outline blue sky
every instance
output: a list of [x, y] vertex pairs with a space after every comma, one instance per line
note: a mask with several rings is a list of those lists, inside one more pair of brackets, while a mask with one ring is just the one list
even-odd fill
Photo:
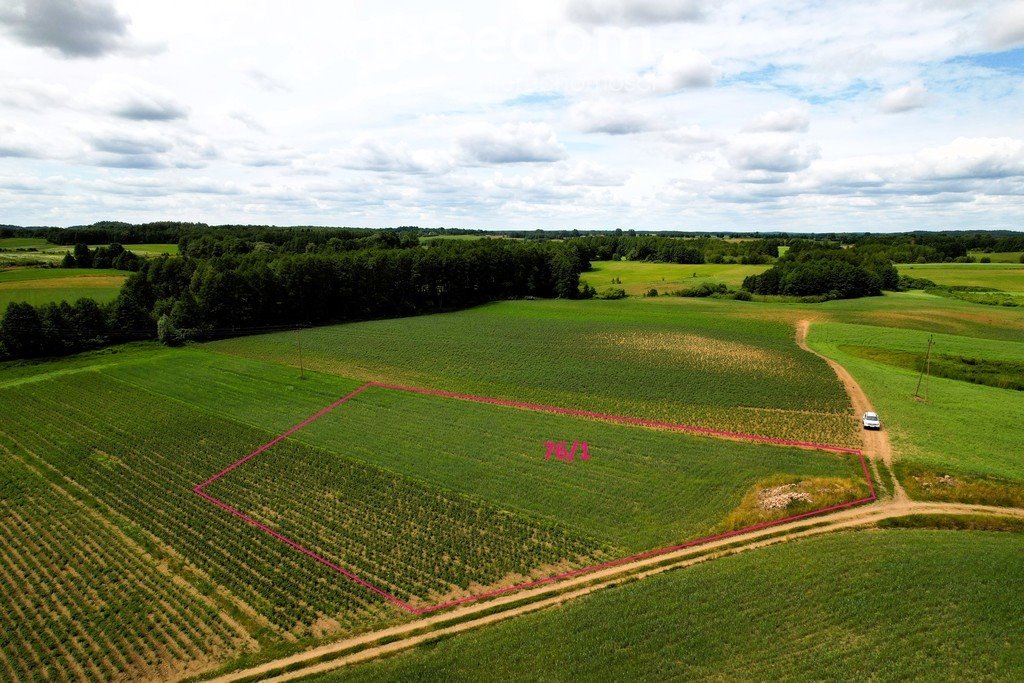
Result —
[[514, 228], [608, 228], [789, 231], [1024, 228], [1024, 2], [890, 2], [591, 0], [414, 3], [391, 0], [337, 2], [86, 0], [0, 0], [0, 223], [68, 225], [107, 219], [378, 226], [401, 225]]

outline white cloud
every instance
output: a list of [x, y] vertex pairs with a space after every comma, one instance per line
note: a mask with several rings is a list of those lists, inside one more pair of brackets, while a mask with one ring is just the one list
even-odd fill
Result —
[[458, 145], [464, 159], [471, 163], [496, 164], [539, 162], [553, 162], [565, 158], [566, 152], [550, 125], [543, 123], [521, 123], [498, 126], [486, 125], [475, 125], [461, 135], [458, 140]]
[[888, 114], [900, 113], [923, 107], [927, 103], [928, 93], [925, 87], [919, 82], [914, 82], [900, 88], [887, 92], [879, 103], [879, 107], [881, 111]]
[[941, 179], [992, 179], [1024, 175], [1024, 141], [1012, 138], [973, 138], [961, 137], [946, 145], [923, 149], [916, 155], [915, 174], [923, 180]]
[[810, 116], [805, 108], [793, 107], [782, 110], [775, 110], [766, 112], [757, 117], [746, 129], [750, 131], [761, 132], [804, 132], [808, 130], [810, 122]]
[[32, 111], [38, 111], [57, 106], [66, 106], [71, 98], [69, 89], [61, 85], [34, 79], [12, 79], [0, 82], [0, 104], [17, 109]]
[[674, 92], [692, 88], [708, 87], [714, 84], [719, 72], [707, 56], [695, 49], [681, 49], [671, 51], [664, 55], [655, 69], [644, 75], [643, 80], [646, 85], [659, 92]]
[[128, 36], [129, 18], [118, 13], [114, 5], [106, 0], [13, 0], [0, 9], [0, 23], [8, 33], [27, 46], [40, 47], [53, 50], [65, 57], [76, 58], [80, 57], [95, 58], [118, 52], [130, 47]]
[[586, 25], [646, 26], [696, 21], [702, 19], [704, 15], [703, 3], [698, 0], [570, 0], [567, 7], [567, 13], [570, 20]]
[[170, 121], [187, 118], [189, 114], [189, 108], [175, 99], [171, 93], [143, 81], [131, 79], [103, 79], [91, 89], [91, 98], [97, 108], [121, 118], [133, 121]]
[[731, 166], [739, 171], [762, 171], [774, 173], [786, 173], [805, 169], [821, 154], [815, 145], [802, 144], [787, 135], [762, 133], [740, 135], [725, 148], [725, 155]]
[[1017, 1], [993, 13], [989, 18], [985, 27], [989, 44], [996, 49], [1007, 49], [1024, 45], [1024, 2]]
[[394, 143], [368, 136], [362, 136], [341, 154], [340, 164], [345, 168], [382, 172], [419, 174], [424, 173], [442, 173], [448, 171], [452, 165], [450, 155], [426, 150], [412, 150], [406, 143]]
[[610, 135], [624, 135], [645, 132], [662, 128], [664, 124], [655, 118], [640, 111], [613, 101], [599, 100], [579, 103], [570, 110], [570, 118], [575, 128], [585, 133], [602, 133]]
[[291, 92], [292, 88], [282, 80], [277, 78], [258, 68], [249, 68], [245, 73], [250, 80], [260, 88], [268, 92], [277, 93]]

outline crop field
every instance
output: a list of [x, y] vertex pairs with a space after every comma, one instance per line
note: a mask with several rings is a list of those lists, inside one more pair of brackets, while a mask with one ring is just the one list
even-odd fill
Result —
[[1024, 252], [998, 252], [988, 253], [981, 251], [972, 251], [968, 254], [976, 259], [989, 258], [992, 263], [1013, 263], [1017, 264], [1021, 263], [1021, 257], [1024, 256]]
[[898, 265], [899, 274], [930, 280], [940, 285], [955, 286], [973, 286], [988, 287], [1009, 292], [1024, 292], [1024, 264], [1018, 263], [998, 263], [984, 264], [978, 263], [958, 264], [954, 263]]
[[[208, 491], [415, 605], [461, 596], [729, 528], [726, 518], [759, 483], [784, 477], [793, 484], [839, 481], [845, 485], [771, 513], [779, 517], [862, 496], [865, 488], [856, 458], [820, 452], [718, 440], [382, 389], [363, 395], [209, 487]], [[112, 515], [132, 521], [149, 537], [198, 568], [279, 633], [300, 636], [355, 631], [401, 618], [383, 598], [349, 581], [195, 495], [191, 488], [358, 383], [313, 372], [300, 381], [292, 368], [197, 349], [163, 350], [140, 344], [119, 354], [96, 353], [62, 362], [15, 367], [0, 385], [0, 409], [6, 417], [0, 436], [9, 452], [62, 479]], [[590, 462], [544, 461], [545, 440], [590, 440]], [[580, 466], [588, 466], [588, 486], [580, 487]]]
[[[591, 270], [582, 274], [581, 278], [599, 291], [608, 286], [621, 286], [630, 296], [640, 296], [655, 288], [662, 295], [676, 290], [692, 288], [705, 283], [721, 283], [738, 288], [746, 276], [763, 273], [769, 266], [762, 265], [712, 264], [684, 264], [608, 261], [593, 261]], [[613, 279], [620, 282], [613, 285]]]
[[0, 582], [5, 588], [0, 593], [0, 680], [70, 679], [103, 681], [172, 678], [200, 671], [218, 660], [238, 653], [244, 645], [244, 635], [196, 592], [176, 582], [156, 561], [111, 527], [96, 513], [63, 493], [6, 449], [0, 446]]
[[[562, 680], [910, 680], [1017, 680], [1024, 676], [1024, 603], [1007, 597], [1006, 586], [1024, 581], [1024, 534], [903, 530], [855, 532], [784, 544], [715, 561], [600, 592], [559, 607], [449, 638], [436, 644], [313, 679], [319, 681], [416, 681], [553, 679]], [[494, 657], [492, 653], [516, 653], [507, 657]]]
[[[857, 435], [843, 388], [826, 363], [796, 347], [791, 324], [714, 313], [714, 308], [682, 306], [652, 306], [640, 300], [602, 302], [534, 301], [505, 302], [456, 313], [317, 328], [302, 333], [303, 362], [308, 368], [364, 381], [381, 381], [660, 420], [791, 439], [857, 446]], [[209, 344], [209, 349], [255, 359], [296, 365], [299, 357], [295, 332], [226, 340]]]
[[[828, 323], [812, 325], [809, 341], [813, 347], [838, 360], [852, 373], [890, 424], [889, 432], [906, 474], [912, 469], [934, 474], [964, 475], [970, 478], [993, 478], [997, 481], [1024, 483], [1024, 462], [1020, 457], [1020, 427], [1024, 422], [1024, 392], [976, 384], [954, 379], [931, 377], [922, 387], [922, 394], [927, 393], [927, 401], [915, 401], [913, 397], [920, 376], [920, 372], [865, 358], [853, 351], [866, 348], [892, 349], [922, 353], [928, 337], [924, 333]], [[934, 352], [1016, 363], [1024, 359], [1024, 343], [999, 342], [937, 334]], [[914, 483], [912, 475], [906, 483], [910, 487]]]
[[92, 298], [100, 302], [111, 301], [116, 297], [126, 277], [124, 271], [96, 269], [51, 269], [22, 268], [0, 271], [0, 310], [6, 309], [9, 302], [26, 302], [36, 305], [52, 302], [68, 301], [73, 302], [82, 297]]

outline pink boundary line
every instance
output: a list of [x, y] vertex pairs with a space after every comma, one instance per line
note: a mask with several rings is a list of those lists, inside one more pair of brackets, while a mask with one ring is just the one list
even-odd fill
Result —
[[[193, 492], [213, 504], [382, 597], [405, 611], [418, 615], [427, 614], [471, 602], [482, 600], [669, 553], [792, 522], [849, 508], [877, 500], [877, 495], [863, 453], [857, 449], [781, 439], [600, 413], [420, 388], [369, 382], [352, 391], [248, 454], [193, 488]], [[791, 446], [858, 455], [870, 493], [867, 497], [780, 519], [761, 523], [663, 548], [654, 549], [637, 554], [446, 602], [417, 608], [339, 565], [308, 549], [297, 542], [204, 491], [205, 487], [217, 481], [243, 464], [357, 396], [368, 388], [381, 388], [538, 411], [556, 413], [621, 423]]]

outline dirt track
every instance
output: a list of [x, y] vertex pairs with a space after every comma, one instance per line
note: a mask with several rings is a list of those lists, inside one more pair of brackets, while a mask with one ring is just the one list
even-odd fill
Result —
[[[912, 502], [894, 477], [895, 492], [890, 500], [769, 528], [634, 562], [460, 608], [386, 629], [343, 640], [217, 678], [217, 683], [257, 680], [288, 681], [332, 670], [407, 649], [439, 637], [466, 631], [560, 604], [627, 580], [634, 580], [790, 540], [873, 524], [885, 519], [913, 514], [991, 514], [1024, 517], [1024, 508], [1003, 508], [982, 505]], [[869, 399], [850, 374], [839, 364], [809, 348], [805, 343], [810, 321], [804, 320], [797, 324], [796, 341], [800, 347], [823, 358], [842, 380], [857, 416], [872, 409]], [[862, 430], [865, 455], [891, 469], [893, 455], [886, 431], [868, 432]], [[490, 614], [495, 608], [529, 599], [535, 601]], [[340, 655], [328, 661], [317, 661], [335, 654]], [[463, 620], [448, 627], [444, 623]], [[358, 650], [349, 654], [340, 654], [354, 649]]]
[[[806, 342], [811, 320], [800, 320], [796, 327], [796, 342], [800, 348], [821, 358], [827, 362], [840, 379], [850, 399], [855, 415], [858, 419], [864, 412], [875, 411], [869, 398], [849, 372], [837, 362], [815, 351]], [[909, 500], [907, 495], [895, 476], [893, 468], [893, 452], [886, 429], [871, 431], [860, 429], [863, 446], [862, 451], [875, 463], [881, 462], [890, 472], [894, 486], [893, 496], [896, 501]]]

